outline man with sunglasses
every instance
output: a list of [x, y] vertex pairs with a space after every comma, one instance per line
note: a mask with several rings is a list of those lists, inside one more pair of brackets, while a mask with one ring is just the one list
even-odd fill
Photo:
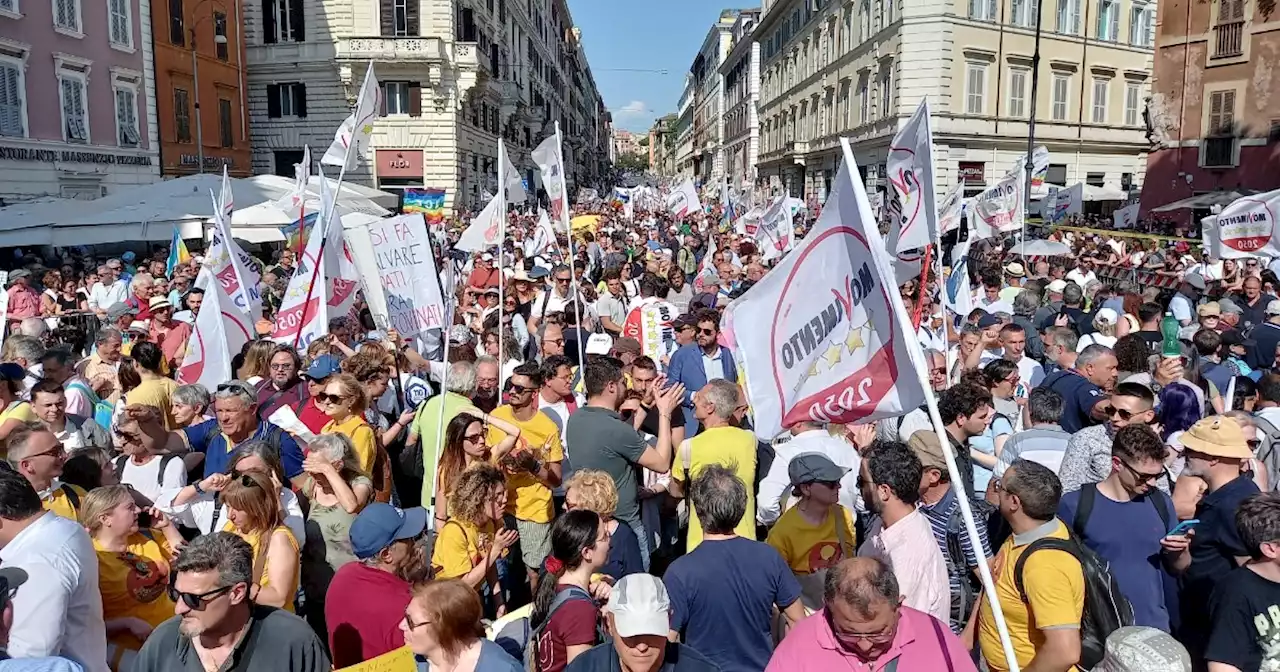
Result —
[[[1058, 472], [1064, 492], [1070, 492], [1079, 489], [1087, 483], [1097, 483], [1106, 479], [1113, 471], [1112, 447], [1119, 430], [1131, 425], [1151, 425], [1155, 419], [1155, 397], [1150, 388], [1135, 382], [1125, 382], [1117, 386], [1114, 392], [1105, 402], [1103, 413], [1109, 418], [1101, 424], [1085, 428], [1074, 433], [1068, 442]], [[1156, 485], [1167, 492], [1169, 487], [1166, 479], [1161, 479]]]
[[63, 483], [59, 479], [68, 456], [65, 449], [53, 431], [35, 424], [36, 430], [24, 425], [10, 433], [6, 440], [8, 464], [14, 472], [24, 477], [37, 492], [44, 509], [71, 520], [78, 520], [80, 507], [86, 495], [85, 491], [77, 486]]
[[551, 275], [552, 283], [540, 294], [536, 296], [532, 303], [528, 325], [530, 331], [536, 331], [545, 319], [548, 313], [561, 312], [573, 299], [573, 276], [569, 266], [561, 264], [552, 269]]
[[253, 600], [254, 571], [253, 550], [247, 542], [229, 532], [216, 532], [195, 539], [183, 546], [171, 566], [169, 596], [174, 603], [176, 615], [158, 626], [147, 639], [132, 666], [133, 672], [184, 672], [190, 670], [279, 670], [293, 672], [330, 672], [333, 667], [320, 640], [303, 619], [281, 609], [257, 605]]
[[[1170, 632], [1170, 616], [1164, 589], [1168, 574], [1178, 574], [1185, 570], [1191, 561], [1188, 535], [1168, 536], [1178, 522], [1171, 498], [1154, 485], [1165, 476], [1165, 445], [1158, 435], [1147, 425], [1131, 424], [1116, 432], [1111, 447], [1110, 472], [1102, 482], [1085, 484], [1080, 490], [1064, 494], [1058, 506], [1058, 517], [1072, 528], [1073, 535], [1107, 561], [1122, 593], [1134, 608], [1134, 624]], [[1161, 564], [1152, 563], [1153, 558], [1160, 558]]]
[[738, 378], [737, 369], [732, 352], [719, 344], [720, 326], [720, 316], [715, 310], [704, 310], [696, 313], [697, 332], [695, 344], [681, 348], [671, 355], [668, 371], [669, 382], [684, 384], [685, 395], [682, 407], [685, 419], [687, 437], [695, 435], [699, 429], [693, 401], [694, 395], [711, 380], [722, 379], [737, 383]]

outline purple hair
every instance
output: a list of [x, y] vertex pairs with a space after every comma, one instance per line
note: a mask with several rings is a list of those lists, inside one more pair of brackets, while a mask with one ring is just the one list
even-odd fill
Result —
[[1159, 417], [1162, 433], [1161, 438], [1167, 441], [1169, 436], [1173, 433], [1187, 430], [1204, 416], [1202, 404], [1192, 388], [1188, 384], [1176, 383], [1166, 386], [1159, 395]]

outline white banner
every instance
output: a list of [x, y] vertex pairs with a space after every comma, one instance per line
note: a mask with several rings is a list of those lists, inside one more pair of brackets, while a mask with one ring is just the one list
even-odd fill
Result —
[[1113, 218], [1115, 229], [1132, 229], [1136, 224], [1138, 218], [1139, 204], [1135, 203], [1118, 209], [1113, 212]]
[[747, 392], [754, 415], [756, 435], [768, 441], [796, 422], [857, 423], [899, 415], [919, 406], [925, 399], [912, 358], [914, 334], [904, 333], [894, 307], [898, 290], [891, 266], [891, 257], [877, 228], [851, 152], [846, 143], [842, 163], [828, 201], [812, 231], [768, 275], [728, 307], [731, 323], [737, 326], [735, 355], [748, 371]]
[[932, 245], [936, 237], [937, 219], [932, 142], [928, 101], [924, 98], [906, 124], [893, 139], [886, 159], [887, 179], [890, 187], [887, 193], [889, 215], [898, 225], [899, 234], [891, 251], [900, 254]]
[[793, 216], [787, 205], [786, 197], [778, 196], [762, 215], [757, 228], [755, 239], [759, 242], [763, 261], [769, 261], [779, 257], [793, 246], [794, 239]]
[[1017, 230], [1022, 228], [1025, 208], [1022, 177], [1015, 175], [1009, 175], [976, 196], [971, 213], [975, 221], [976, 234], [978, 239], [991, 237], [997, 233]]
[[422, 213], [414, 213], [377, 221], [369, 224], [369, 233], [377, 265], [379, 281], [386, 299], [388, 325], [406, 337], [413, 337], [430, 330], [441, 331], [444, 324], [444, 306], [440, 291], [439, 277]]
[[1064, 221], [1070, 214], [1082, 214], [1084, 198], [1084, 183], [1077, 183], [1071, 187], [1065, 189], [1049, 188], [1049, 193], [1053, 200], [1047, 202], [1041, 213], [1051, 222], [1056, 223]]
[[940, 206], [938, 212], [938, 224], [943, 234], [960, 228], [963, 209], [963, 183], [957, 182], [952, 188]]
[[664, 372], [669, 357], [678, 347], [672, 321], [679, 315], [679, 311], [673, 304], [655, 297], [647, 297], [629, 311], [622, 326], [621, 336], [636, 338], [640, 342], [643, 354], [653, 359]]
[[[550, 201], [550, 212], [561, 229], [568, 231], [570, 227], [570, 210], [559, 134], [558, 132], [545, 139], [531, 154], [531, 158], [539, 167], [544, 188]], [[553, 244], [555, 240], [554, 231], [549, 239]]]
[[251, 340], [251, 331], [243, 327], [235, 317], [228, 313], [229, 298], [209, 267], [201, 268], [197, 284], [203, 281], [208, 288], [205, 294], [177, 376], [178, 381], [185, 384], [199, 384], [211, 391], [234, 377], [231, 365], [232, 352], [239, 353], [245, 344]]
[[680, 186], [667, 196], [666, 201], [667, 210], [677, 218], [701, 212], [702, 208], [697, 192], [691, 179], [686, 179]]
[[1277, 238], [1280, 233], [1277, 229], [1277, 216], [1280, 212], [1280, 189], [1270, 192], [1242, 197], [1227, 205], [1216, 217], [1215, 227], [1220, 241], [1220, 258], [1238, 258], [1255, 256], [1274, 257], [1280, 256], [1280, 242]]

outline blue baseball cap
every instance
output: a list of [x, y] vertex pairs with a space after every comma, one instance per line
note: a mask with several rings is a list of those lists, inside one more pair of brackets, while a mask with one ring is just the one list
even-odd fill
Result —
[[339, 358], [333, 355], [322, 355], [315, 359], [305, 373], [306, 378], [316, 381], [322, 380], [341, 371], [340, 361]]
[[366, 559], [372, 557], [394, 542], [400, 540], [416, 539], [425, 530], [428, 519], [428, 514], [425, 508], [419, 507], [400, 509], [386, 503], [375, 502], [370, 504], [359, 513], [352, 522], [349, 529], [349, 535], [354, 555], [359, 559]]

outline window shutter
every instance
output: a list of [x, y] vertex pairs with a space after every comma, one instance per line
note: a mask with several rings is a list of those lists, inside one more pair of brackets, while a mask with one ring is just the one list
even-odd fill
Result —
[[412, 117], [418, 117], [422, 116], [422, 90], [419, 82], [411, 82], [408, 84], [409, 106], [409, 115]]
[[288, 0], [289, 23], [290, 27], [293, 32], [292, 40], [296, 42], [302, 42], [305, 38], [304, 27], [305, 23], [304, 10], [304, 0]]
[[294, 103], [297, 117], [304, 118], [307, 116], [306, 97], [306, 86], [302, 83], [297, 83], [292, 86], [295, 99]]
[[379, 4], [380, 12], [380, 19], [381, 35], [385, 37], [390, 37], [395, 35], [394, 17], [394, 0], [380, 0]]
[[380, 97], [380, 108], [379, 112], [380, 116], [384, 117], [388, 116], [388, 98], [392, 91], [390, 86], [385, 82], [380, 84], [382, 90], [382, 94]]
[[262, 6], [263, 44], [273, 44], [277, 42], [277, 29], [275, 13], [276, 5], [277, 0], [262, 0]]
[[407, 32], [409, 36], [420, 36], [420, 4], [419, 0], [407, 0], [406, 8], [407, 24]]
[[1234, 134], [1234, 108], [1235, 90], [1222, 92], [1222, 107], [1221, 132], [1225, 134]]
[[271, 84], [267, 86], [268, 118], [277, 118], [281, 117], [281, 86], [276, 84]]

